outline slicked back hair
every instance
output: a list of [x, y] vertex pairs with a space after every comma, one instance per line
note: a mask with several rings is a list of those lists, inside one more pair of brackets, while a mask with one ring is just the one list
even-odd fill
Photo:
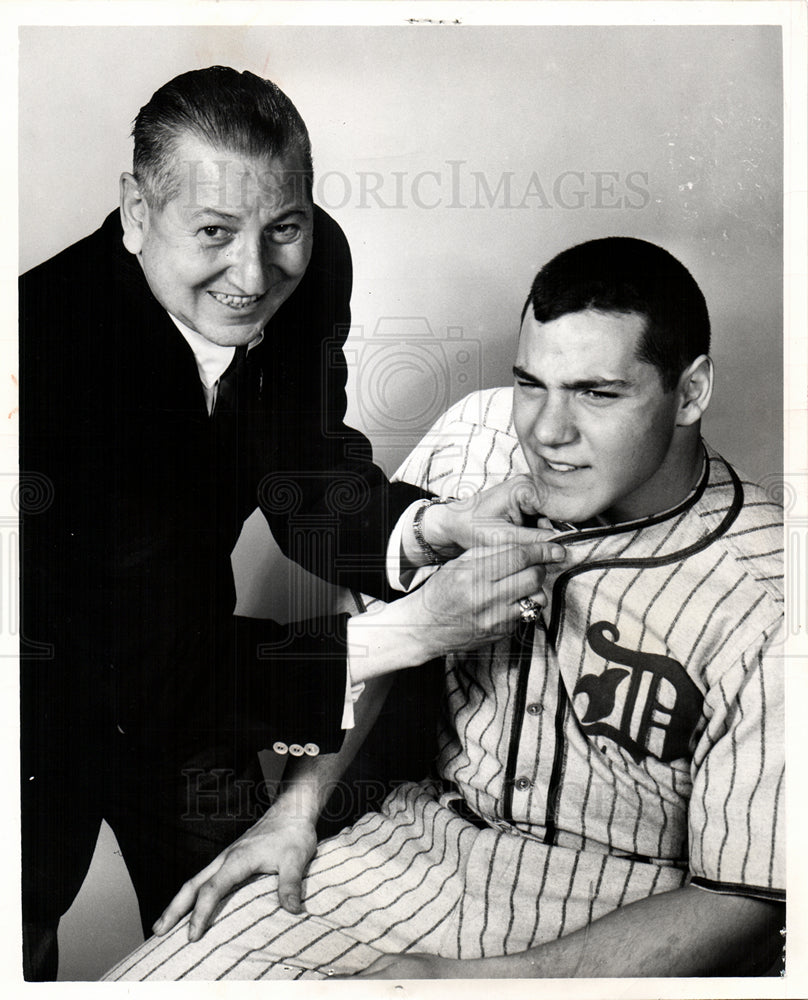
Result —
[[304, 122], [292, 102], [276, 85], [247, 71], [239, 72], [229, 67], [214, 66], [181, 74], [158, 89], [136, 117], [132, 132], [134, 143], [133, 172], [149, 205], [158, 211], [178, 193], [180, 183], [175, 164], [175, 145], [186, 134], [206, 142], [215, 148], [255, 158], [273, 158], [293, 153], [299, 156], [303, 182], [310, 196], [313, 175], [310, 139]]
[[637, 313], [645, 318], [645, 326], [638, 350], [638, 358], [655, 366], [659, 370], [665, 391], [675, 390], [680, 375], [695, 358], [710, 351], [710, 323], [705, 299], [692, 275], [675, 257], [657, 245], [638, 239], [623, 237], [609, 237], [580, 244], [562, 252], [542, 268], [535, 278], [522, 312], [522, 321], [530, 307], [537, 322], [547, 323], [564, 315], [589, 309], [607, 313]]

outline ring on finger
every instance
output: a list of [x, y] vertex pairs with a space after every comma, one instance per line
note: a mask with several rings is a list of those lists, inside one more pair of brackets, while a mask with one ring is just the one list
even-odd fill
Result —
[[540, 606], [536, 601], [529, 597], [524, 597], [518, 602], [521, 609], [520, 613], [521, 621], [528, 623], [535, 622], [539, 619]]

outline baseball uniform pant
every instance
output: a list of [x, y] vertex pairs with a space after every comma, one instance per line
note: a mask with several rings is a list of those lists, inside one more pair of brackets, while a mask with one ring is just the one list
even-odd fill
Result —
[[440, 790], [434, 782], [403, 785], [386, 798], [380, 813], [369, 813], [356, 824], [320, 845], [303, 884], [304, 915], [290, 915], [277, 904], [277, 876], [260, 876], [231, 895], [200, 942], [187, 943], [187, 919], [164, 937], [153, 937], [106, 975], [111, 980], [221, 980], [318, 979], [361, 971], [383, 954], [414, 950], [451, 958], [475, 958], [514, 953], [572, 931], [631, 901], [680, 887], [684, 877], [681, 871], [596, 853], [546, 845], [536, 839], [473, 824], [440, 801]]

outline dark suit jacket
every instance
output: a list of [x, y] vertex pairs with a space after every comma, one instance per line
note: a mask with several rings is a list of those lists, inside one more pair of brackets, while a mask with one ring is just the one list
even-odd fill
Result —
[[[300, 285], [269, 322], [261, 345], [249, 352], [233, 417], [222, 425], [208, 417], [193, 353], [146, 284], [138, 261], [123, 248], [117, 212], [109, 215], [100, 230], [31, 271], [21, 279], [21, 465], [23, 477], [23, 729], [32, 739], [69, 742], [72, 727], [113, 723], [151, 743], [206, 740], [228, 726], [264, 747], [279, 739], [337, 749], [344, 680], [344, 622], [325, 621], [292, 640], [280, 626], [242, 624], [234, 647], [232, 610], [235, 596], [229, 556], [245, 518], [259, 504], [281, 548], [316, 574], [384, 596], [384, 552], [391, 525], [420, 491], [402, 485], [391, 488], [372, 462], [368, 440], [344, 424], [346, 366], [340, 348], [348, 330], [351, 265], [347, 242], [333, 219], [315, 209], [313, 259]], [[256, 656], [258, 642], [270, 647]]]

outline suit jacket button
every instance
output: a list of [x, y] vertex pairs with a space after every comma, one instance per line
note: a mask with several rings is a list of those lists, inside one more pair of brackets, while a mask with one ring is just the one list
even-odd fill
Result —
[[312, 756], [317, 756], [320, 751], [319, 746], [313, 743], [307, 743], [303, 749], [305, 754]]
[[289, 745], [289, 753], [295, 756], [299, 756], [303, 755], [304, 751], [303, 747], [298, 744], [294, 743]]
[[287, 745], [283, 741], [278, 741], [273, 744], [273, 750], [276, 754], [283, 755], [287, 754], [289, 749]]

